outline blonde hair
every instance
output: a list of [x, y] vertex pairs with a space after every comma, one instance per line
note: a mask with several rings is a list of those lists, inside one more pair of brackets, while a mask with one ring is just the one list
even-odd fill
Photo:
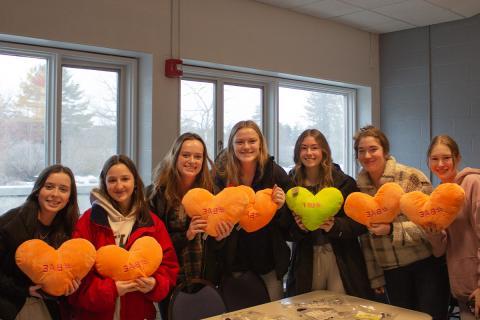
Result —
[[263, 176], [264, 167], [269, 157], [265, 138], [257, 124], [251, 120], [246, 120], [238, 122], [234, 125], [229, 135], [228, 144], [226, 151], [221, 153], [219, 156], [217, 164], [217, 171], [219, 176], [227, 180], [227, 184], [240, 185], [241, 169], [240, 161], [239, 161], [235, 154], [234, 147], [234, 140], [235, 136], [239, 130], [247, 128], [253, 129], [258, 135], [260, 142], [259, 155], [257, 159], [257, 167], [260, 173], [260, 177]]
[[310, 136], [314, 138], [316, 142], [320, 146], [322, 154], [322, 159], [320, 164], [318, 168], [320, 175], [320, 179], [321, 179], [319, 184], [321, 188], [333, 186], [333, 181], [332, 170], [333, 162], [331, 156], [331, 151], [328, 143], [325, 137], [319, 130], [315, 129], [308, 129], [303, 131], [296, 141], [294, 149], [294, 155], [293, 159], [295, 164], [293, 171], [294, 176], [293, 177], [294, 183], [303, 187], [306, 176], [305, 175], [305, 169], [301, 160], [300, 157], [301, 148], [303, 140], [307, 137]]
[[198, 134], [188, 132], [181, 135], [175, 140], [167, 154], [164, 158], [154, 170], [153, 179], [154, 191], [150, 195], [149, 200], [155, 197], [155, 196], [162, 188], [167, 204], [167, 210], [179, 205], [183, 196], [182, 192], [179, 187], [180, 185], [181, 177], [176, 166], [179, 155], [184, 142], [190, 140], [197, 140], [203, 145], [203, 159], [201, 171], [196, 177], [192, 187], [197, 187], [206, 189], [213, 193], [213, 181], [209, 169], [209, 164], [212, 169], [214, 164], [208, 155], [206, 146], [203, 140]]

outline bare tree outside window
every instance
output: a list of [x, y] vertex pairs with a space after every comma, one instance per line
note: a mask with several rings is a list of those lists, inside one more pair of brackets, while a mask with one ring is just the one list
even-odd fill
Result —
[[181, 80], [181, 133], [192, 132], [199, 134], [204, 139], [210, 156], [213, 157], [214, 153], [215, 139], [214, 121], [215, 113], [214, 105], [215, 89], [214, 83], [210, 82], [206, 82], [189, 80]]
[[0, 154], [0, 214], [20, 204], [25, 200], [25, 196], [30, 192], [37, 174], [45, 167], [45, 121], [46, 99], [45, 76], [46, 60], [37, 58], [21, 57], [0, 54], [0, 105]]
[[326, 137], [331, 148], [333, 161], [344, 168], [347, 160], [345, 137], [345, 128], [347, 113], [347, 99], [345, 95], [337, 93], [332, 93], [284, 87], [280, 87], [279, 94], [279, 138], [281, 143], [279, 145], [279, 159], [280, 165], [288, 171], [293, 167], [293, 152], [295, 143], [299, 135], [306, 129], [314, 128], [320, 130]]
[[[30, 192], [36, 177], [46, 164], [45, 154], [46, 154], [45, 130], [47, 107], [47, 61], [44, 59], [0, 54], [0, 128], [0, 209], [0, 214], [22, 203]], [[79, 192], [79, 202], [82, 211], [89, 207], [89, 193], [92, 187], [98, 185], [98, 176], [105, 158], [116, 152], [117, 145], [118, 73], [113, 71], [96, 70], [64, 67], [62, 71], [62, 99], [60, 107], [61, 119], [61, 141], [60, 146], [62, 162], [73, 170]]]

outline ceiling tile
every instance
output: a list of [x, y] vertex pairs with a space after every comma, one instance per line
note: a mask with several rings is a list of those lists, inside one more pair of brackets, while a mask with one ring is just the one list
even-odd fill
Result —
[[456, 0], [428, 0], [426, 1], [450, 10], [465, 17], [470, 17], [480, 13], [480, 0], [460, 0], [462, 1]]
[[367, 26], [363, 28], [362, 29], [366, 31], [382, 34], [380, 33], [386, 33], [414, 28], [416, 26], [414, 26], [410, 24], [395, 20], [392, 20], [392, 21], [385, 23], [380, 24], [371, 26]]
[[341, 0], [344, 2], [350, 4], [354, 6], [359, 7], [366, 9], [371, 9], [380, 7], [397, 3], [407, 1], [405, 0]]
[[394, 21], [399, 21], [371, 11], [360, 11], [354, 13], [333, 18], [333, 20], [349, 24], [350, 23], [358, 25], [365, 25], [363, 26], [371, 25], [375, 25], [382, 24]]
[[372, 10], [417, 26], [422, 26], [435, 24], [448, 21], [456, 20], [463, 17], [443, 8], [434, 5], [425, 1], [419, 0], [410, 0], [399, 3], [374, 9]]
[[260, 2], [274, 6], [286, 8], [291, 8], [308, 4], [319, 0], [255, 0], [259, 2]]
[[349, 14], [360, 10], [362, 10], [358, 8], [337, 0], [324, 0], [309, 4], [299, 7], [294, 8], [294, 10], [299, 12], [317, 16], [323, 18], [327, 18]]

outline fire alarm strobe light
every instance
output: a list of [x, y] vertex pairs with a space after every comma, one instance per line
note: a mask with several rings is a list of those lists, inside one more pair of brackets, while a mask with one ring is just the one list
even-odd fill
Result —
[[181, 77], [183, 75], [182, 66], [182, 60], [178, 59], [167, 59], [165, 62], [165, 75], [166, 77], [175, 78]]

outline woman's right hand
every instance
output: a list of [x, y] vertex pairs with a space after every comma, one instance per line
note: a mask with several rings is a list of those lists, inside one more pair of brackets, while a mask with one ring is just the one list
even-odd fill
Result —
[[122, 296], [129, 292], [137, 291], [137, 285], [135, 281], [116, 281], [115, 283], [118, 295], [119, 296], [121, 297]]
[[33, 297], [39, 298], [43, 298], [42, 297], [37, 291], [37, 290], [41, 289], [42, 286], [40, 285], [33, 285], [35, 286], [30, 286], [29, 289], [29, 295]]
[[200, 216], [193, 216], [190, 222], [189, 227], [186, 233], [186, 236], [189, 241], [193, 240], [198, 233], [203, 233], [207, 225], [207, 221]]
[[67, 290], [65, 294], [65, 296], [68, 296], [74, 293], [79, 287], [81, 283], [81, 280], [77, 278], [74, 278], [68, 287]]
[[292, 212], [294, 219], [299, 228], [303, 231], [307, 232], [309, 231], [304, 225], [300, 216], [299, 216], [294, 212]]
[[385, 290], [383, 286], [375, 288], [374, 289], [374, 293], [378, 295], [384, 294], [385, 292]]
[[438, 227], [434, 224], [432, 224], [423, 227], [424, 232], [428, 235], [436, 235], [442, 232], [442, 230], [437, 228]]

